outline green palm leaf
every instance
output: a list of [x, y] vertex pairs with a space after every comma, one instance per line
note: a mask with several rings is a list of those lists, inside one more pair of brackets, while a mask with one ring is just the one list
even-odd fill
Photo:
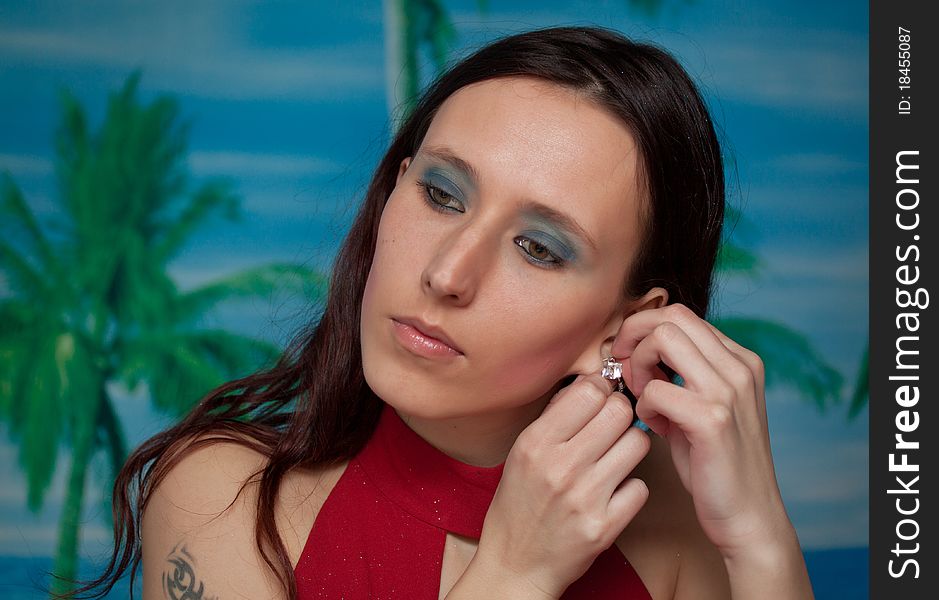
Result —
[[0, 232], [5, 245], [9, 244], [9, 240], [16, 239], [25, 246], [26, 251], [34, 255], [38, 259], [40, 267], [50, 271], [55, 268], [57, 264], [53, 250], [21, 192], [8, 172], [4, 172], [0, 178]]
[[[108, 388], [110, 383], [146, 384], [155, 408], [175, 416], [186, 413], [201, 396], [221, 383], [276, 360], [280, 349], [268, 343], [222, 330], [200, 328], [206, 314], [228, 299], [265, 297], [283, 290], [317, 302], [325, 296], [327, 277], [306, 267], [282, 264], [263, 265], [237, 273], [182, 294], [167, 271], [168, 261], [177, 255], [194, 233], [214, 215], [236, 216], [241, 202], [227, 182], [210, 179], [191, 193], [185, 157], [188, 126], [179, 122], [176, 101], [165, 96], [143, 105], [136, 98], [140, 75], [138, 71], [110, 98], [102, 127], [90, 133], [83, 107], [69, 92], [62, 92], [62, 120], [56, 139], [57, 215], [45, 222], [38, 221], [8, 173], [0, 182], [0, 280], [0, 415], [5, 431], [19, 446], [19, 463], [27, 478], [29, 508], [39, 510], [56, 469], [60, 449], [67, 449], [68, 474], [54, 568], [57, 575], [74, 578], [86, 483], [110, 486], [126, 455], [126, 439]], [[107, 474], [90, 480], [87, 471], [103, 451]], [[66, 583], [55, 583], [53, 592], [67, 591]]]
[[224, 380], [225, 374], [221, 368], [192, 347], [170, 343], [160, 348], [154, 348], [149, 357], [148, 370], [152, 376], [149, 383], [154, 405], [157, 409], [179, 417], [190, 409], [196, 400]]
[[204, 224], [208, 217], [219, 210], [223, 211], [228, 218], [233, 219], [238, 216], [239, 199], [230, 189], [229, 185], [224, 182], [215, 181], [205, 183], [193, 196], [192, 200], [184, 209], [180, 215], [169, 220], [163, 228], [165, 232], [156, 250], [157, 257], [162, 261], [168, 261], [177, 255], [183, 245], [190, 237], [197, 228]]
[[186, 334], [182, 336], [185, 344], [197, 349], [215, 363], [226, 373], [226, 379], [245, 375], [238, 372], [244, 369], [246, 365], [253, 365], [252, 370], [261, 365], [268, 365], [277, 359], [281, 350], [276, 346], [265, 341], [219, 329], [211, 330], [203, 329]]
[[869, 339], [865, 345], [859, 367], [857, 376], [849, 404], [848, 413], [849, 420], [853, 420], [862, 410], [867, 404], [869, 400]]
[[149, 380], [155, 406], [160, 410], [176, 415], [186, 412], [200, 396], [227, 380], [245, 375], [247, 370], [253, 370], [276, 359], [280, 351], [276, 346], [260, 340], [222, 330], [197, 330], [197, 331], [173, 333], [157, 332], [140, 335], [124, 347], [120, 375], [128, 387], [133, 387], [142, 380]]
[[5, 240], [0, 239], [0, 272], [4, 277], [6, 285], [12, 292], [32, 297], [43, 297], [51, 293], [47, 281], [22, 253]]
[[[663, 4], [665, 3], [664, 0], [628, 0], [627, 4], [633, 8], [649, 17], [654, 17], [659, 14]], [[694, 0], [683, 0], [687, 3], [692, 3]]]
[[328, 278], [319, 272], [301, 265], [278, 263], [247, 269], [180, 295], [178, 299], [178, 320], [183, 321], [202, 314], [224, 301], [240, 298], [259, 297], [269, 297], [278, 292], [293, 294], [301, 294], [307, 301], [315, 303], [325, 298], [328, 287]]
[[717, 259], [715, 267], [716, 271], [725, 274], [738, 274], [753, 277], [759, 277], [763, 271], [763, 266], [759, 258], [751, 251], [730, 241], [725, 241], [719, 247]]
[[753, 235], [753, 224], [745, 216], [740, 209], [731, 202], [727, 202], [725, 206], [723, 237], [722, 242], [719, 248], [715, 267], [716, 271], [723, 274], [738, 275], [750, 278], [757, 278], [762, 275], [764, 266], [755, 253], [738, 243], [737, 238], [748, 238]]
[[766, 320], [754, 318], [731, 317], [713, 320], [713, 324], [730, 338], [759, 355], [764, 362], [766, 386], [788, 385], [798, 391], [801, 395], [810, 399], [820, 411], [824, 411], [830, 406], [840, 402], [843, 376], [821, 356], [816, 352], [806, 337], [798, 332], [781, 324]]

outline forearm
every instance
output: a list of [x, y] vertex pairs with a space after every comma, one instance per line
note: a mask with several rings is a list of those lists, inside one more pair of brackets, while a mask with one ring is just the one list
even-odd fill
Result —
[[813, 600], [814, 597], [803, 556], [794, 530], [775, 544], [767, 544], [747, 552], [742, 552], [733, 557], [725, 559], [733, 600]]

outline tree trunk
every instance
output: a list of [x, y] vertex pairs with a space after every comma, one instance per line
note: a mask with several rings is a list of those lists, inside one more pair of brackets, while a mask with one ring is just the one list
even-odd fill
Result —
[[73, 588], [72, 581], [76, 579], [77, 571], [80, 529], [85, 485], [88, 467], [95, 448], [95, 431], [101, 400], [107, 396], [102, 388], [99, 394], [99, 402], [95, 404], [90, 414], [76, 416], [72, 439], [72, 452], [70, 470], [63, 509], [60, 517], [58, 542], [53, 571], [54, 575], [51, 588], [53, 593], [61, 594]]
[[396, 130], [400, 123], [404, 121], [413, 106], [419, 83], [416, 42], [411, 26], [411, 18], [408, 0], [383, 0], [385, 48], [386, 101], [388, 113], [392, 122], [392, 127]]

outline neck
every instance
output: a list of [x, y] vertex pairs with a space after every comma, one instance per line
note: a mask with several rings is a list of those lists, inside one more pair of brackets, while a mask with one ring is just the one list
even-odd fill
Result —
[[402, 421], [426, 441], [450, 457], [470, 465], [481, 467], [494, 467], [504, 463], [519, 434], [531, 423], [540, 416], [552, 395], [550, 394], [534, 402], [498, 411], [443, 419], [431, 419], [414, 416], [395, 409]]

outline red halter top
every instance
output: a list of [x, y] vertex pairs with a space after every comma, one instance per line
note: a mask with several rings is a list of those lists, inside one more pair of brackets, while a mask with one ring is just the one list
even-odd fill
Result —
[[[479, 467], [460, 462], [431, 445], [409, 427], [389, 404], [385, 403], [376, 430], [362, 450], [352, 459], [318, 513], [295, 571], [300, 600], [322, 599], [381, 599], [436, 600], [439, 595], [442, 561], [447, 531], [479, 540], [485, 517], [505, 466]], [[600, 554], [586, 573], [566, 590], [561, 600], [598, 599], [651, 600], [650, 593], [615, 544]]]

